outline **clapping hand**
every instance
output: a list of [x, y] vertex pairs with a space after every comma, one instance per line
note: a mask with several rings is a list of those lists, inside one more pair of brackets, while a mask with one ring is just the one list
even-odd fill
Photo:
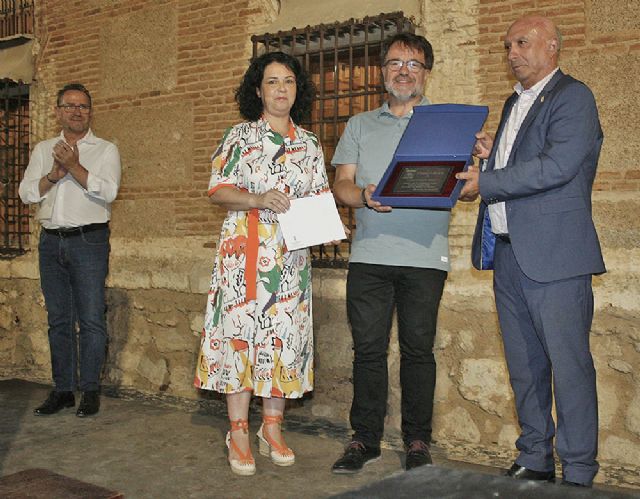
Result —
[[79, 166], [79, 153], [77, 145], [71, 146], [62, 140], [59, 140], [53, 148], [53, 159], [58, 162], [61, 167], [67, 171]]

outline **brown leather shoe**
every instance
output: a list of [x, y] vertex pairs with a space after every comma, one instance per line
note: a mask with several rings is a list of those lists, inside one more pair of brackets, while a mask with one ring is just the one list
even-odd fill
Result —
[[75, 400], [74, 393], [70, 391], [51, 391], [45, 402], [34, 410], [34, 415], [38, 416], [55, 414], [64, 408], [67, 408], [75, 406]]
[[420, 466], [431, 465], [432, 461], [428, 444], [421, 440], [414, 440], [408, 445], [406, 454], [405, 467], [407, 471]]

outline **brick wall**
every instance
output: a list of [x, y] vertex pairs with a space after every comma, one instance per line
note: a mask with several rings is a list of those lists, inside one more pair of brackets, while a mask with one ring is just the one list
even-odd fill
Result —
[[[205, 198], [210, 172], [209, 159], [225, 128], [238, 120], [233, 94], [250, 56], [247, 43], [250, 35], [247, 30], [263, 14], [248, 1], [131, 0], [120, 2], [94, 0], [76, 4], [71, 12], [65, 0], [39, 2], [37, 35], [41, 43], [36, 90], [44, 96], [36, 101], [53, 105], [55, 91], [68, 81], [81, 81], [91, 91], [95, 104], [94, 128], [97, 134], [115, 142], [120, 147], [123, 164], [123, 181], [118, 199], [114, 204], [114, 236], [125, 235], [129, 237], [153, 234], [139, 226], [141, 221], [169, 236], [211, 235], [216, 233], [224, 213], [209, 206]], [[56, 131], [53, 116], [49, 115], [44, 126], [37, 128], [36, 139], [46, 138]]]
[[[463, 102], [490, 106], [487, 131], [495, 131], [502, 105], [515, 83], [508, 75], [502, 39], [510, 23], [524, 13], [550, 14], [566, 36], [560, 67], [590, 85], [598, 101], [605, 138], [594, 194], [594, 213], [609, 273], [594, 279], [596, 310], [591, 340], [599, 385], [601, 481], [639, 487], [640, 437], [640, 390], [636, 379], [640, 364], [640, 229], [638, 192], [640, 179], [636, 154], [640, 147], [637, 117], [640, 111], [640, 2], [612, 2], [608, 0], [490, 0], [383, 0], [367, 2], [338, 0], [310, 3], [293, 0], [119, 0], [87, 0], [80, 2], [38, 1], [36, 37], [39, 48], [32, 98], [32, 131], [35, 143], [57, 132], [52, 110], [56, 90], [68, 81], [80, 80], [91, 89], [95, 103], [95, 132], [119, 145], [123, 163], [122, 192], [113, 207], [111, 271], [108, 283], [109, 326], [112, 343], [104, 381], [129, 389], [196, 398], [200, 396], [191, 384], [215, 242], [223, 213], [208, 203], [209, 158], [227, 126], [238, 120], [233, 94], [251, 53], [250, 35], [389, 12], [400, 6], [433, 43], [437, 61], [426, 94], [435, 102]], [[476, 212], [475, 204], [458, 203], [453, 213], [450, 235], [452, 265], [441, 306], [435, 352], [439, 364], [433, 436], [451, 457], [504, 466], [512, 460], [518, 431], [491, 290], [491, 273], [471, 270], [469, 251]], [[49, 365], [43, 304], [38, 287], [37, 253], [33, 251], [13, 260], [0, 260], [0, 376], [49, 380]], [[344, 271], [314, 269], [314, 307], [316, 342], [316, 388], [311, 405], [314, 414], [346, 423], [351, 394], [351, 342], [344, 309]], [[400, 419], [399, 356], [394, 328], [390, 350], [390, 391], [385, 435], [389, 442], [399, 441]]]
[[[640, 13], [640, 8], [631, 6], [631, 2], [607, 2], [603, 0], [543, 0], [512, 2], [501, 0], [479, 0], [478, 20], [480, 35], [478, 39], [480, 68], [479, 75], [479, 84], [486, 103], [490, 106], [489, 129], [495, 130], [500, 116], [500, 108], [512, 89], [505, 85], [505, 52], [502, 48], [503, 37], [511, 23], [520, 16], [528, 14], [539, 14], [552, 17], [563, 34], [563, 47], [560, 60], [561, 67], [566, 68], [568, 63], [571, 69], [580, 65], [580, 61], [597, 53], [601, 55], [597, 60], [597, 65], [606, 66], [607, 59], [618, 57], [638, 58], [640, 51], [637, 17]], [[622, 165], [601, 163], [594, 188], [595, 191], [640, 191], [640, 168], [635, 164]], [[605, 90], [599, 94], [597, 87], [593, 89], [601, 109], [606, 108], [611, 94]], [[590, 85], [596, 82], [593, 73], [588, 71], [578, 77]], [[632, 101], [627, 103], [637, 109], [637, 103]]]

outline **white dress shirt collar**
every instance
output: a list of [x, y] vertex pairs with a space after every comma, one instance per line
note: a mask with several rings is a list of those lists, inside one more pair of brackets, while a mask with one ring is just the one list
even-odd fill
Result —
[[[91, 129], [89, 129], [85, 135], [76, 143], [78, 144], [85, 143], [94, 145], [97, 143], [96, 138]], [[64, 135], [64, 131], [60, 131], [60, 139], [67, 143], [66, 138]]]
[[523, 93], [535, 95], [537, 97], [559, 69], [557, 66], [554, 70], [541, 80], [535, 84], [530, 88], [525, 90], [521, 83], [518, 81], [514, 87], [514, 91], [519, 95]]

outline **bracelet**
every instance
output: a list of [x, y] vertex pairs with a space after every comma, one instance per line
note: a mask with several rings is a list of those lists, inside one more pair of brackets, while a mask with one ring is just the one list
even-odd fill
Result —
[[49, 173], [47, 173], [46, 176], [46, 178], [50, 183], [55, 184], [59, 181], [59, 179], [57, 180], [53, 180], [49, 177]]
[[370, 207], [368, 204], [365, 194], [365, 189], [364, 187], [361, 191], [361, 200], [363, 204], [363, 206], [370, 209]]

